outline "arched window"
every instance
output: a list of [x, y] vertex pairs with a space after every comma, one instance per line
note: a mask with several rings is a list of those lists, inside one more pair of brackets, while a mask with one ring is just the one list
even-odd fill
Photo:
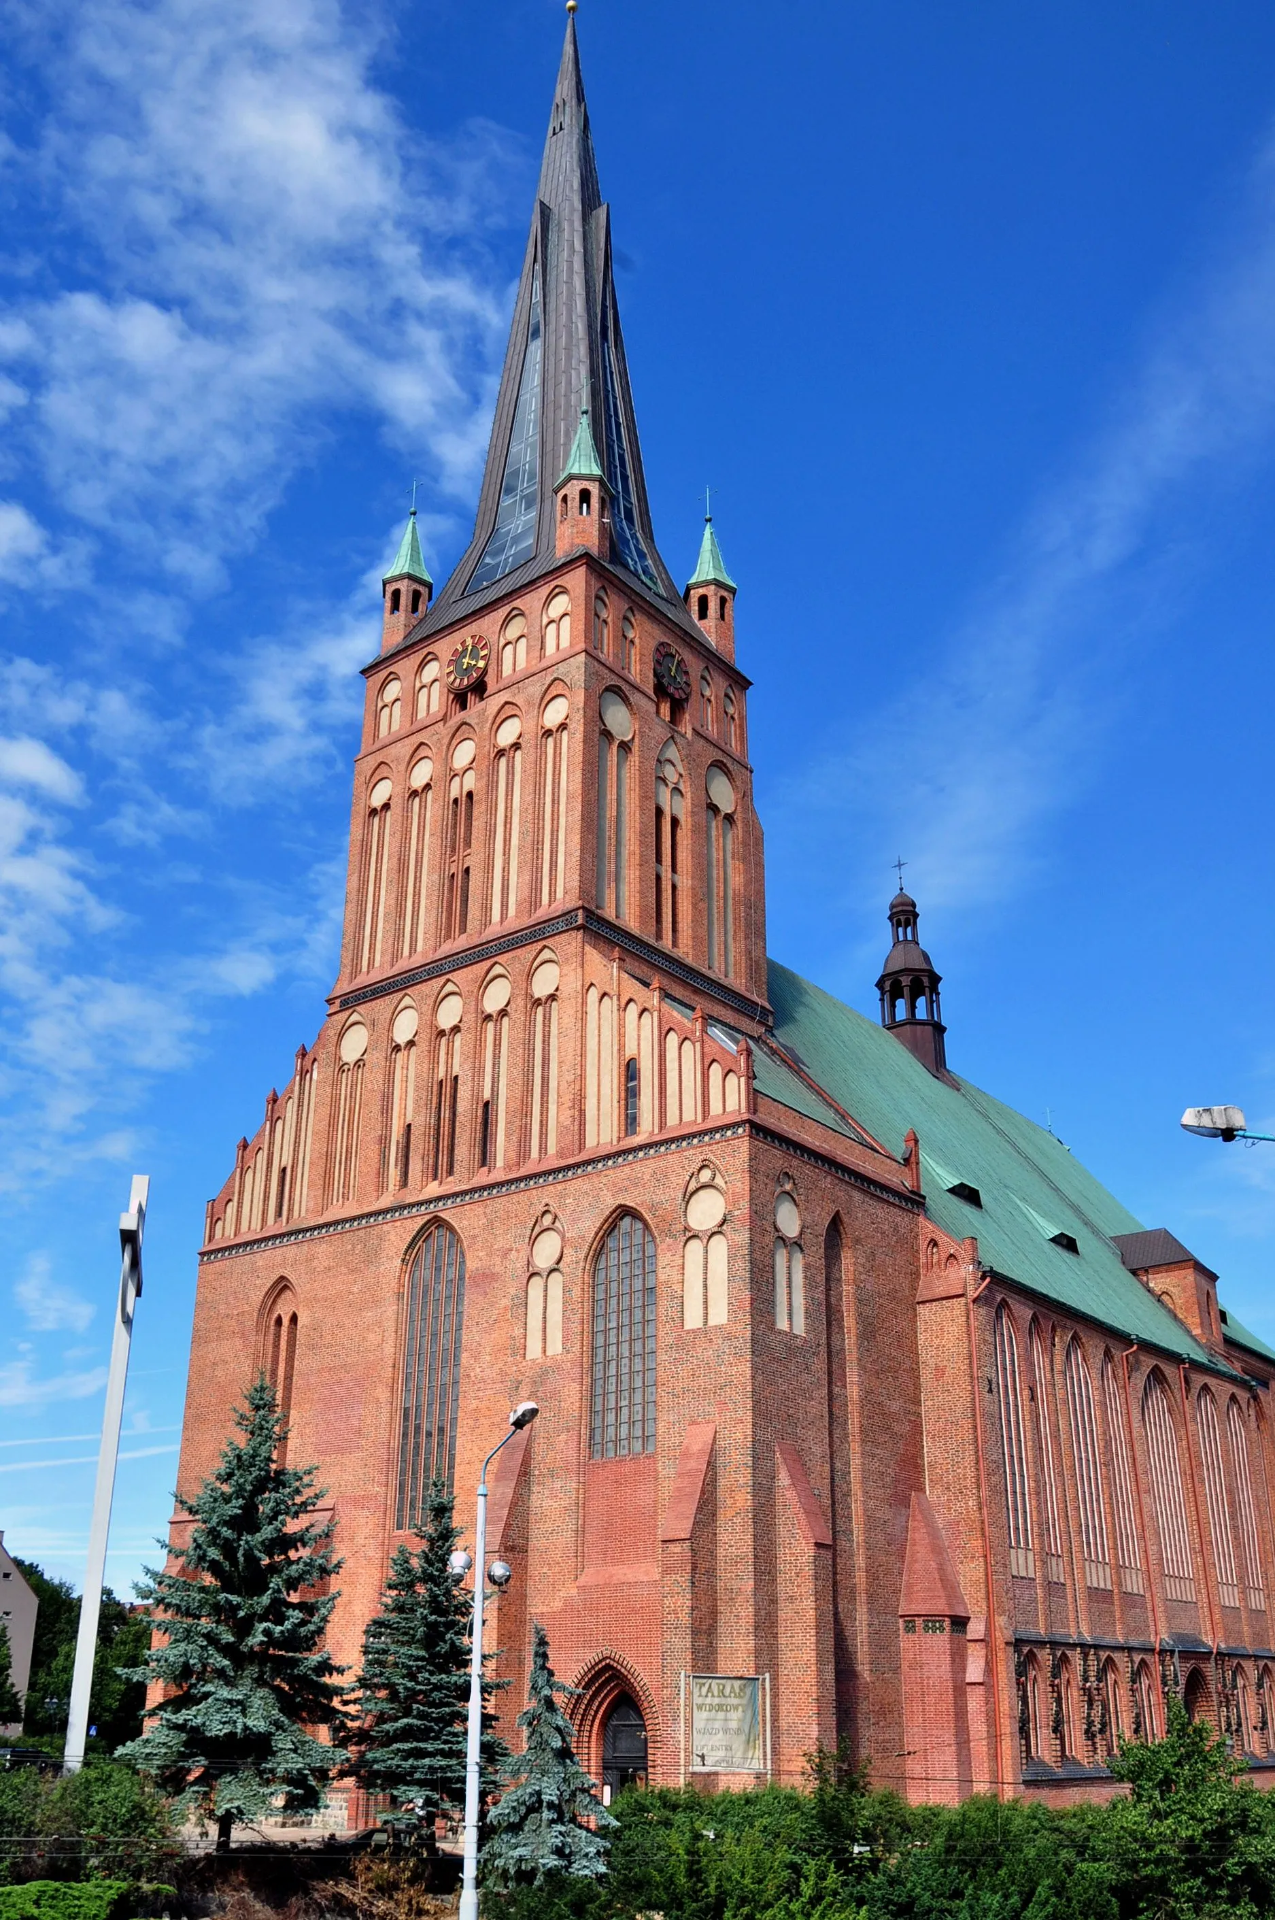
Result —
[[1248, 1679], [1244, 1669], [1236, 1664], [1232, 1670], [1237, 1709], [1239, 1741], [1243, 1753], [1256, 1755], [1258, 1751], [1256, 1731]]
[[375, 781], [369, 794], [364, 856], [363, 915], [360, 954], [360, 971], [381, 965], [382, 961], [388, 890], [392, 783], [387, 777], [381, 777]]
[[1057, 1700], [1056, 1731], [1059, 1739], [1060, 1757], [1064, 1759], [1079, 1759], [1079, 1735], [1076, 1686], [1073, 1665], [1069, 1655], [1063, 1654], [1058, 1657], [1057, 1670]]
[[774, 1248], [775, 1323], [778, 1329], [790, 1331], [796, 1335], [805, 1335], [804, 1256], [801, 1241], [802, 1217], [793, 1192], [788, 1187], [781, 1187], [774, 1204], [775, 1243]]
[[1034, 1395], [1035, 1433], [1041, 1483], [1047, 1579], [1061, 1583], [1064, 1577], [1063, 1553], [1053, 1446], [1053, 1423], [1048, 1358], [1038, 1324], [1033, 1320], [1029, 1332], [1029, 1347], [1031, 1359]]
[[616, 1116], [616, 1057], [615, 1002], [612, 995], [591, 984], [586, 991], [585, 1018], [585, 1146], [590, 1147], [614, 1141]]
[[733, 689], [728, 687], [724, 693], [723, 706], [725, 743], [730, 750], [738, 752], [738, 738], [736, 698]]
[[522, 759], [522, 720], [517, 714], [508, 714], [498, 724], [495, 731], [495, 756], [492, 775], [494, 806], [490, 916], [493, 923], [515, 916], [518, 910], [519, 854], [521, 831]]
[[381, 684], [377, 703], [376, 738], [381, 738], [398, 729], [401, 721], [401, 683], [397, 675], [392, 675]]
[[1122, 1691], [1119, 1674], [1114, 1659], [1108, 1657], [1103, 1663], [1101, 1674], [1101, 1693], [1098, 1738], [1099, 1751], [1105, 1759], [1112, 1757], [1118, 1752], [1120, 1737], [1124, 1730], [1122, 1707]]
[[338, 1064], [332, 1140], [330, 1202], [335, 1205], [356, 1198], [361, 1125], [364, 1066], [368, 1043], [368, 1031], [363, 1021], [356, 1016], [343, 1029], [337, 1045]]
[[391, 590], [390, 597], [389, 610], [392, 615], [399, 614], [401, 606], [401, 589], [396, 586]]
[[396, 1526], [401, 1532], [422, 1527], [431, 1486], [436, 1479], [451, 1487], [454, 1467], [464, 1309], [465, 1259], [462, 1243], [448, 1225], [439, 1222], [427, 1232], [410, 1266], [405, 1299], [406, 1334], [396, 1512]]
[[1067, 1349], [1065, 1372], [1081, 1522], [1083, 1556], [1087, 1585], [1097, 1588], [1110, 1588], [1112, 1582], [1095, 1410], [1089, 1369], [1078, 1341], [1073, 1337]]
[[1173, 1600], [1193, 1601], [1195, 1597], [1193, 1567], [1175, 1429], [1167, 1391], [1158, 1373], [1149, 1374], [1142, 1396], [1143, 1419], [1147, 1437], [1155, 1509], [1159, 1530], [1167, 1596]]
[[468, 932], [474, 835], [476, 743], [472, 738], [463, 738], [453, 746], [448, 785], [441, 939], [444, 944]]
[[262, 1357], [262, 1368], [274, 1393], [278, 1412], [284, 1424], [276, 1455], [278, 1466], [286, 1466], [292, 1404], [298, 1332], [298, 1316], [295, 1293], [287, 1282], [277, 1286], [267, 1305], [265, 1350]]
[[1116, 1529], [1117, 1555], [1121, 1585], [1126, 1592], [1143, 1592], [1143, 1578], [1126, 1429], [1124, 1401], [1112, 1356], [1109, 1352], [1103, 1355], [1102, 1382], [1113, 1467], [1113, 1504]]
[[386, 1147], [385, 1184], [398, 1188], [406, 1187], [410, 1182], [414, 1110], [418, 1016], [415, 1004], [406, 1000], [396, 1012], [391, 1026], [390, 1111]]
[[1041, 1709], [1041, 1673], [1038, 1657], [1032, 1652], [1025, 1657], [1020, 1685], [1020, 1731], [1023, 1740], [1025, 1760], [1039, 1760], [1045, 1759], [1045, 1732]]
[[433, 760], [427, 755], [421, 755], [409, 769], [407, 785], [407, 817], [403, 895], [403, 920], [402, 951], [406, 954], [417, 953], [428, 943], [427, 923], [430, 849], [432, 840]]
[[417, 588], [413, 588], [411, 592], [410, 605], [410, 609], [411, 613], [414, 617], [419, 615], [421, 607], [422, 593], [421, 589]]
[[507, 617], [501, 628], [499, 644], [499, 672], [502, 679], [526, 668], [527, 616], [520, 610], [514, 610]]
[[1239, 1607], [1238, 1577], [1233, 1539], [1227, 1503], [1220, 1434], [1215, 1398], [1206, 1386], [1197, 1397], [1197, 1422], [1203, 1466], [1207, 1507], [1222, 1605]]
[[734, 913], [733, 846], [735, 795], [732, 783], [723, 768], [715, 765], [708, 770], [706, 782], [706, 896], [709, 966], [729, 978], [733, 973], [733, 919]]
[[681, 944], [681, 901], [682, 861], [681, 842], [684, 808], [681, 761], [675, 745], [670, 740], [662, 750], [657, 763], [655, 786], [654, 856], [655, 874], [655, 932], [657, 940], [676, 948]]
[[670, 1128], [700, 1120], [699, 1078], [694, 1041], [688, 1037], [680, 1039], [674, 1029], [670, 1028], [665, 1031], [665, 1125]]
[[709, 596], [705, 593], [700, 593], [697, 597], [697, 619], [702, 620], [707, 620], [709, 616]]
[[627, 916], [627, 867], [630, 770], [634, 721], [627, 703], [618, 692], [610, 688], [601, 695], [597, 803], [596, 884], [598, 908], [624, 920]]
[[1257, 1668], [1256, 1683], [1256, 1721], [1259, 1750], [1269, 1756], [1275, 1748], [1275, 1737], [1272, 1732], [1271, 1717], [1275, 1709], [1275, 1672], [1269, 1664], [1264, 1663]]
[[714, 693], [712, 679], [706, 670], [701, 673], [700, 682], [700, 725], [703, 732], [711, 735], [715, 732], [714, 719]]
[[501, 969], [489, 976], [480, 994], [483, 1016], [481, 1046], [481, 1101], [479, 1119], [479, 1166], [487, 1169], [503, 1167], [506, 1163], [506, 1121], [508, 1098], [509, 1009], [512, 992], [509, 976]]
[[1255, 1610], [1264, 1610], [1264, 1579], [1256, 1517], [1244, 1415], [1237, 1397], [1231, 1396], [1227, 1407], [1228, 1433], [1234, 1467], [1249, 1607]]
[[609, 632], [610, 620], [608, 595], [600, 588], [595, 595], [593, 610], [593, 649], [605, 655], [609, 653]]
[[532, 1000], [530, 1061], [530, 1123], [529, 1153], [532, 1160], [553, 1156], [557, 1149], [558, 1087], [558, 991], [560, 979], [559, 963], [553, 953], [543, 953], [529, 975]]
[[1149, 1662], [1141, 1659], [1134, 1670], [1132, 1689], [1134, 1711], [1132, 1733], [1135, 1739], [1149, 1742], [1159, 1737], [1159, 1717], [1157, 1709], [1157, 1689]]
[[565, 590], [558, 588], [551, 593], [545, 605], [542, 624], [542, 655], [548, 657], [568, 649], [571, 643], [571, 605], [569, 596]]
[[312, 1060], [299, 1071], [298, 1101], [299, 1105], [295, 1152], [295, 1173], [291, 1183], [288, 1217], [293, 1218], [306, 1214], [309, 1204], [309, 1178], [312, 1152], [315, 1099], [319, 1067], [317, 1060]]
[[1002, 1434], [1002, 1448], [1006, 1490], [1010, 1568], [1012, 1575], [1033, 1578], [1035, 1572], [1016, 1335], [1007, 1307], [1001, 1303], [995, 1315], [995, 1337]]
[[632, 610], [626, 610], [621, 623], [621, 635], [622, 643], [620, 664], [631, 675], [636, 673], [636, 620]]
[[557, 694], [547, 702], [541, 717], [541, 823], [540, 905], [549, 905], [565, 893], [568, 802], [568, 734], [569, 702], [566, 694]]
[[741, 1106], [741, 1086], [738, 1072], [732, 1068], [724, 1069], [719, 1061], [713, 1059], [709, 1064], [707, 1076], [708, 1094], [708, 1111], [711, 1117], [726, 1112], [739, 1111]]
[[556, 1218], [546, 1209], [533, 1238], [530, 1253], [531, 1269], [527, 1282], [525, 1358], [532, 1359], [561, 1355], [563, 1345], [563, 1276], [562, 1272], [563, 1236]]
[[616, 1221], [596, 1257], [593, 1270], [591, 1452], [594, 1458], [628, 1457], [656, 1451], [656, 1243], [640, 1218], [627, 1212]]
[[458, 1103], [461, 1063], [461, 1025], [463, 1004], [460, 993], [450, 982], [444, 989], [436, 1006], [436, 1038], [433, 1128], [432, 1177], [434, 1181], [452, 1177], [456, 1169]]
[[687, 1231], [683, 1248], [683, 1325], [687, 1330], [728, 1323], [729, 1263], [727, 1235], [721, 1230], [726, 1216], [726, 1202], [720, 1177], [709, 1164], [698, 1169], [685, 1202], [684, 1215]]
[[416, 716], [418, 720], [430, 717], [439, 711], [441, 699], [441, 670], [437, 657], [427, 656], [423, 661], [417, 674], [416, 703]]

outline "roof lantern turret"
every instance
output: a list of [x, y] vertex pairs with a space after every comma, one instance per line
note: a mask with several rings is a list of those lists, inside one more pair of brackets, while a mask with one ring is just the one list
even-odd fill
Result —
[[606, 559], [611, 557], [610, 489], [591, 429], [589, 407], [582, 407], [577, 428], [565, 466], [554, 487], [556, 506], [556, 551], [559, 558], [582, 547]]
[[901, 886], [889, 905], [892, 944], [877, 984], [882, 1025], [899, 1039], [929, 1071], [939, 1077], [946, 1075], [945, 1028], [942, 1022], [939, 990], [941, 977], [918, 940], [918, 913], [916, 901]]
[[734, 660], [733, 608], [737, 585], [726, 569], [714, 527], [711, 512], [706, 505], [705, 522], [696, 567], [685, 588], [684, 597], [687, 609], [713, 645], [729, 659]]
[[424, 562], [417, 526], [417, 511], [414, 503], [396, 556], [382, 583], [384, 607], [382, 651], [387, 651], [402, 640], [429, 607], [434, 583]]

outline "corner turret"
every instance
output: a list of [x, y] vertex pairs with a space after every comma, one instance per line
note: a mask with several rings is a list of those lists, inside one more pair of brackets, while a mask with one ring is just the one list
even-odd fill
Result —
[[556, 552], [559, 558], [582, 547], [604, 559], [611, 557], [610, 491], [591, 429], [589, 408], [581, 409], [579, 423], [566, 464], [554, 487], [556, 539]]
[[382, 651], [387, 652], [400, 642], [428, 608], [434, 585], [424, 562], [418, 534], [416, 509], [413, 505], [396, 557], [382, 584], [384, 605]]
[[711, 512], [706, 512], [704, 529], [696, 568], [685, 588], [684, 599], [688, 610], [716, 649], [728, 660], [734, 660], [733, 607], [737, 586], [726, 569], [713, 526]]

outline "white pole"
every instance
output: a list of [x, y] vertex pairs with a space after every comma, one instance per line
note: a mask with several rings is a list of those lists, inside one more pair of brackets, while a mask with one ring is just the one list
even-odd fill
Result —
[[83, 1765], [107, 1546], [135, 1304], [142, 1286], [141, 1250], [149, 1188], [149, 1176], [133, 1176], [128, 1212], [120, 1216], [122, 1266], [108, 1377], [86, 1569], [80, 1613], [64, 1758], [64, 1773], [75, 1773]]

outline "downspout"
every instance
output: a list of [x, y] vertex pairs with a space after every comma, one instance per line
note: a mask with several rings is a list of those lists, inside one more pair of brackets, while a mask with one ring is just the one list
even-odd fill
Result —
[[[973, 1292], [966, 1290], [967, 1322], [974, 1407], [987, 1604], [987, 1632], [991, 1661], [994, 1783], [998, 1797], [1003, 1797], [1001, 1663], [1004, 1650], [1000, 1644], [996, 1618], [995, 1585], [991, 1542], [979, 1371], [977, 1356], [974, 1304], [993, 1279], [988, 1271]], [[977, 1258], [977, 1242], [970, 1241], [966, 1243]]]
[[[1139, 1523], [1143, 1541], [1149, 1546], [1150, 1537], [1146, 1523], [1141, 1474], [1139, 1470], [1139, 1454], [1132, 1420], [1131, 1385], [1129, 1370], [1129, 1358], [1140, 1350], [1136, 1342], [1121, 1354], [1125, 1387], [1124, 1404], [1126, 1425], [1128, 1434]], [[1156, 1644], [1157, 1662], [1160, 1651], [1161, 1631], [1151, 1559], [1148, 1551], [1147, 1560], [1147, 1595], [1154, 1639]]]

